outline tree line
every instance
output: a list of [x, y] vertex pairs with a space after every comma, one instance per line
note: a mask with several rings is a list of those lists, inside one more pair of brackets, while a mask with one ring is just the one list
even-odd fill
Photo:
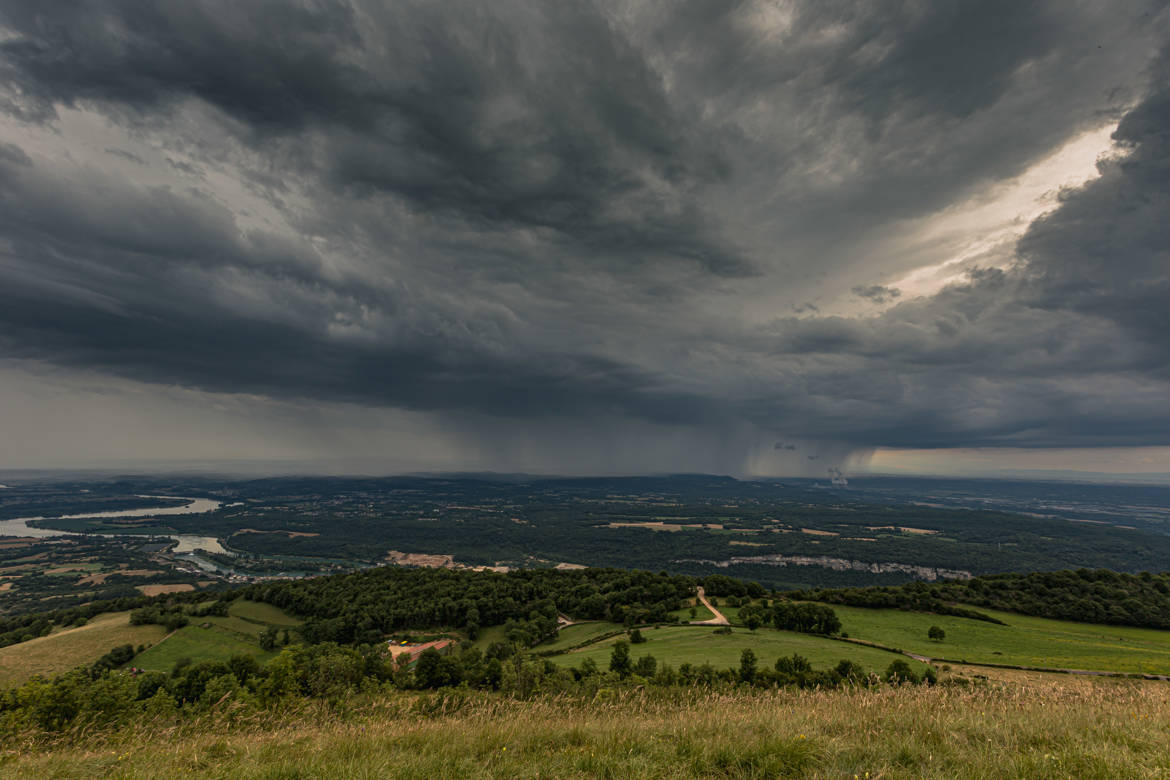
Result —
[[1001, 623], [996, 619], [968, 607], [978, 607], [1079, 622], [1170, 629], [1170, 572], [1130, 574], [1101, 569], [1062, 571], [996, 574], [960, 581], [929, 583], [916, 582], [900, 586], [870, 588], [818, 589], [789, 594], [795, 598], [804, 598], [833, 604], [949, 614]]
[[564, 694], [593, 699], [620, 686], [705, 686], [714, 688], [839, 687], [933, 683], [938, 680], [930, 668], [921, 676], [899, 658], [881, 675], [869, 673], [847, 659], [825, 670], [816, 670], [800, 655], [779, 658], [772, 667], [761, 666], [752, 650], [745, 650], [738, 667], [718, 669], [708, 664], [682, 664], [676, 669], [649, 656], [629, 660], [627, 643], [617, 644], [608, 671], [587, 660], [577, 668], [564, 668], [499, 642], [484, 651], [469, 644], [448, 656], [429, 649], [412, 665], [395, 662], [380, 645], [345, 646], [332, 643], [288, 646], [263, 666], [249, 655], [237, 655], [226, 661], [178, 662], [170, 673], [114, 668], [134, 654], [130, 645], [118, 647], [90, 667], [82, 667], [51, 680], [38, 677], [20, 686], [0, 692], [0, 739], [66, 733], [81, 735], [134, 722], [148, 722], [154, 727], [189, 721], [214, 711], [245, 719], [276, 709], [319, 700], [338, 706], [359, 696], [380, 697], [403, 691], [451, 690], [465, 694], [471, 691], [497, 692], [516, 698]]
[[559, 613], [580, 620], [601, 620], [627, 624], [678, 622], [670, 613], [694, 593], [694, 578], [616, 569], [552, 570], [524, 570], [501, 574], [485, 571], [380, 567], [350, 574], [250, 585], [237, 592], [245, 598], [269, 603], [306, 619], [300, 631], [307, 642], [372, 643], [393, 632], [441, 627], [463, 630], [474, 637], [483, 626], [508, 625], [508, 635], [522, 644], [532, 645], [555, 633]]

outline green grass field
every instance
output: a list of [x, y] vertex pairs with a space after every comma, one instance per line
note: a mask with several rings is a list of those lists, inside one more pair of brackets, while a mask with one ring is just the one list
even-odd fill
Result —
[[678, 618], [684, 622], [695, 620], [701, 621], [713, 618], [714, 616], [703, 604], [698, 602], [697, 599], [691, 599], [691, 604], [696, 608], [696, 613], [694, 619], [690, 615], [690, 606], [670, 612], [669, 614]]
[[90, 664], [115, 647], [129, 643], [133, 645], [158, 643], [166, 634], [164, 627], [153, 625], [129, 626], [129, 611], [97, 615], [84, 626], [59, 630], [49, 635], [0, 649], [0, 685], [18, 684], [38, 674], [51, 677], [78, 666]]
[[[671, 626], [656, 629], [648, 628], [641, 631], [647, 642], [631, 645], [631, 657], [635, 659], [645, 655], [652, 655], [661, 663], [668, 663], [676, 668], [686, 661], [695, 665], [709, 663], [717, 668], [738, 667], [742, 651], [749, 647], [756, 653], [760, 666], [772, 666], [779, 657], [798, 653], [806, 658], [817, 668], [826, 668], [843, 659], [849, 659], [863, 666], [867, 671], [881, 672], [900, 655], [815, 636], [771, 629], [760, 629], [754, 632], [736, 628], [731, 635], [715, 634], [713, 628], [705, 626]], [[552, 662], [565, 666], [578, 666], [589, 657], [602, 668], [606, 668], [614, 644], [627, 637], [623, 635], [601, 641], [580, 650], [550, 657]], [[919, 672], [923, 668], [920, 663], [909, 661]]]
[[536, 646], [534, 650], [538, 652], [559, 652], [615, 631], [624, 631], [624, 627], [619, 624], [604, 622], [578, 624], [561, 629], [556, 637], [556, 641]]
[[265, 624], [257, 623], [234, 616], [218, 617], [197, 618], [193, 621], [198, 625], [208, 621], [217, 627], [237, 634], [249, 641], [258, 641], [258, 637], [266, 628]]
[[242, 619], [280, 627], [292, 627], [301, 625], [303, 621], [289, 615], [279, 608], [269, 604], [238, 599], [229, 607], [229, 615]]
[[503, 625], [483, 627], [473, 645], [481, 650], [486, 650], [492, 643], [499, 642], [505, 642], [506, 638]]
[[[984, 663], [1106, 671], [1170, 674], [1170, 631], [1067, 622], [985, 610], [981, 611], [1004, 621], [1006, 626], [971, 619], [889, 610], [875, 610], [832, 605], [849, 637], [871, 641], [930, 657]], [[927, 630], [934, 624], [946, 631], [946, 637], [941, 643], [927, 639]]]
[[193, 661], [224, 661], [237, 654], [252, 655], [262, 662], [274, 656], [275, 652], [267, 652], [260, 649], [258, 638], [267, 627], [274, 626], [279, 629], [293, 629], [303, 622], [271, 605], [237, 599], [231, 606], [227, 617], [194, 618], [191, 624], [169, 636], [163, 641], [135, 658], [131, 664], [145, 669], [169, 672], [180, 658], [189, 658]]
[[207, 661], [226, 661], [236, 654], [251, 655], [262, 663], [275, 655], [275, 653], [262, 651], [257, 643], [235, 631], [214, 623], [208, 628], [201, 627], [203, 620], [200, 625], [193, 624], [176, 631], [161, 642], [148, 649], [133, 660], [130, 665], [152, 671], [170, 672], [178, 660], [189, 657], [193, 662]]

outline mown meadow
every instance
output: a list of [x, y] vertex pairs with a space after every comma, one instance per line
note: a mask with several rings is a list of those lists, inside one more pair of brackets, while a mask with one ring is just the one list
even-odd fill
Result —
[[[832, 605], [849, 637], [871, 641], [929, 657], [980, 663], [1132, 673], [1170, 674], [1170, 632], [1156, 629], [1071, 622], [982, 609], [985, 614], [1002, 621], [1003, 625], [964, 618], [887, 609], [883, 610]], [[930, 625], [944, 629], [945, 638], [939, 642], [927, 638]]]
[[[898, 656], [882, 650], [848, 644], [823, 637], [769, 629], [760, 629], [754, 632], [736, 627], [731, 634], [718, 633], [712, 626], [665, 626], [658, 628], [644, 628], [639, 632], [646, 641], [629, 646], [632, 659], [651, 654], [658, 662], [678, 666], [684, 663], [697, 665], [707, 663], [719, 668], [738, 665], [742, 652], [750, 648], [767, 666], [781, 656], [801, 655], [818, 668], [831, 666], [844, 658], [859, 664], [866, 670], [880, 673]], [[578, 650], [550, 656], [549, 660], [563, 666], [579, 666], [588, 658], [605, 669], [616, 642], [628, 640], [629, 636], [623, 633], [596, 642]], [[908, 663], [920, 674], [925, 666], [907, 658]]]
[[37, 674], [52, 676], [80, 665], [88, 665], [115, 646], [128, 643], [134, 645], [151, 645], [160, 641], [167, 635], [162, 626], [152, 625], [130, 626], [128, 612], [101, 614], [84, 625], [77, 627], [60, 627], [47, 635], [9, 646], [0, 648], [0, 687], [19, 683]]

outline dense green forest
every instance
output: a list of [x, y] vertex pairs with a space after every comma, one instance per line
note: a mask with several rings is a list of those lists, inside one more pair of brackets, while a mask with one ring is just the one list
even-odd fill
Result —
[[239, 592], [248, 599], [270, 603], [307, 619], [301, 630], [307, 641], [372, 642], [393, 631], [439, 627], [466, 629], [474, 635], [480, 627], [514, 622], [509, 632], [528, 645], [555, 632], [558, 613], [574, 618], [624, 623], [675, 622], [669, 613], [694, 593], [695, 581], [690, 577], [611, 569], [591, 569], [571, 571], [529, 570], [500, 574], [485, 571], [408, 569], [384, 567], [346, 575], [251, 585]]
[[955, 614], [968, 617], [979, 616], [955, 604], [964, 604], [1037, 616], [1092, 623], [1170, 629], [1170, 573], [1154, 574], [1146, 572], [1136, 575], [1103, 570], [1080, 569], [1075, 571], [1038, 572], [1023, 574], [1001, 574], [943, 583], [912, 583], [904, 586], [848, 589], [818, 589], [788, 594], [792, 597], [843, 605]]

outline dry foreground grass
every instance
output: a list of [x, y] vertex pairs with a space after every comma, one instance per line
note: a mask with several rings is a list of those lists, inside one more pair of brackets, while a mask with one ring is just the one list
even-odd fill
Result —
[[351, 704], [345, 713], [316, 708], [233, 721], [230, 705], [186, 725], [155, 724], [57, 745], [7, 744], [0, 754], [0, 775], [11, 777], [157, 777], [177, 774], [227, 778], [553, 778], [576, 777], [645, 778], [711, 777], [756, 778], [784, 776], [850, 778], [969, 777], [1058, 777], [1097, 778], [1160, 777], [1170, 774], [1170, 684], [1146, 681], [1022, 675], [982, 687], [913, 687], [839, 691], [705, 692], [604, 691], [593, 701], [559, 698], [523, 702], [488, 696], [391, 695]]

